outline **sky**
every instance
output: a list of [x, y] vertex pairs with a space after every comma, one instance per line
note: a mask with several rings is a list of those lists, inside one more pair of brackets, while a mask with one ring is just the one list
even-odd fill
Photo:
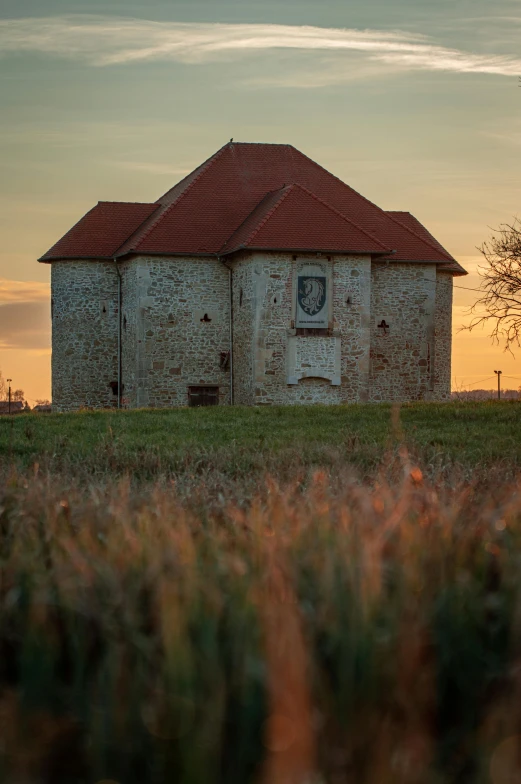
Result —
[[478, 294], [479, 247], [500, 224], [521, 213], [521, 0], [170, 0], [0, 0], [0, 371], [26, 392], [29, 402], [50, 397], [50, 268], [36, 260], [99, 200], [153, 201], [229, 140], [291, 143], [384, 209], [410, 210], [469, 271], [468, 277], [455, 279], [453, 364], [453, 389], [495, 386], [494, 369], [502, 369], [505, 388], [521, 386], [521, 350], [513, 356], [491, 342], [488, 331], [462, 332]]

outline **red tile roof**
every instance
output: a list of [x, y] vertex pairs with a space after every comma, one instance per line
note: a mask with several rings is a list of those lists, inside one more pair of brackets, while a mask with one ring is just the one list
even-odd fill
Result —
[[100, 202], [91, 210], [57, 243], [39, 260], [44, 261], [77, 258], [91, 259], [96, 258], [112, 258], [124, 242], [142, 225], [143, 221], [159, 209], [159, 204], [143, 203]]
[[390, 249], [307, 190], [298, 185], [291, 185], [267, 195], [221, 249], [222, 255], [234, 252], [243, 248], [312, 251], [319, 249], [324, 251], [341, 252], [348, 248], [353, 252], [371, 254], [388, 255]]
[[[268, 213], [276, 191], [284, 197], [275, 212], [257, 232], [255, 243], [262, 242], [262, 247], [277, 249], [285, 248], [330, 251], [380, 253], [382, 248], [394, 250], [393, 260], [418, 261], [453, 264], [454, 260], [420, 224], [402, 218], [403, 213], [386, 213], [290, 145], [250, 144], [229, 143], [152, 205], [132, 205], [143, 209], [143, 215], [127, 212], [128, 205], [121, 205], [121, 214], [113, 204], [111, 213], [104, 207], [101, 214], [90, 218], [102, 205], [89, 214], [41, 260], [54, 258], [122, 256], [132, 253], [167, 255], [220, 255], [245, 244], [247, 227], [255, 228], [255, 220], [262, 221], [263, 212]], [[301, 187], [281, 194], [291, 184]], [[298, 209], [304, 210], [299, 218]]]
[[418, 219], [409, 212], [401, 211], [388, 211], [388, 214], [394, 219], [437, 249], [449, 259], [452, 260], [446, 265], [446, 269], [451, 271], [458, 275], [465, 275], [467, 274], [463, 267], [459, 264], [420, 222]]

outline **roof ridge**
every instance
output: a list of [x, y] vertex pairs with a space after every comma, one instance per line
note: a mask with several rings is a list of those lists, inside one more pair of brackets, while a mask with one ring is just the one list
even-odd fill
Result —
[[[204, 163], [200, 168], [198, 175], [192, 181], [179, 195], [179, 196], [158, 215], [155, 221], [153, 221], [140, 239], [138, 245], [133, 250], [137, 250], [144, 241], [158, 225], [182, 199], [186, 194], [190, 192], [194, 185], [222, 154], [226, 148], [230, 146], [230, 143], [227, 143]], [[121, 246], [119, 250], [127, 244], [128, 240]], [[164, 206], [159, 202], [155, 202], [160, 206]]]
[[[254, 211], [260, 208], [263, 202], [267, 200], [269, 196], [281, 191], [281, 196], [278, 200], [264, 216], [264, 217], [241, 245], [247, 246], [251, 241], [259, 232], [271, 217], [281, 204], [287, 197], [294, 186], [294, 183], [288, 186], [286, 185], [279, 189], [268, 191], [265, 195], [249, 214], [241, 226], [250, 218]], [[240, 230], [240, 225], [233, 233], [231, 236]]]
[[295, 149], [293, 145], [287, 142], [286, 143], [268, 142], [245, 142], [233, 141], [224, 146], [237, 146], [241, 145], [246, 146], [265, 146], [276, 147], [274, 146], [281, 147], [292, 147]]
[[227, 148], [233, 146], [233, 142], [229, 142], [219, 149], [201, 164], [195, 168], [192, 172], [190, 172], [158, 199], [156, 203], [161, 203], [160, 199], [161, 199], [175, 188], [191, 177], [197, 170], [199, 172], [196, 176], [179, 195], [168, 207], [175, 203], [177, 203], [193, 186], [200, 178], [213, 164], [222, 154]]
[[299, 188], [320, 203], [349, 223], [372, 240], [381, 246], [385, 250], [392, 253], [392, 250], [386, 246], [374, 235], [366, 230], [354, 221], [346, 216], [334, 207], [300, 184], [298, 183], [293, 184]]
[[[137, 235], [147, 221], [151, 219], [158, 209], [162, 206], [158, 204], [153, 212], [151, 212], [149, 216], [147, 216], [137, 228], [129, 236], [116, 252], [114, 255], [114, 258], [118, 257], [120, 250], [126, 245], [131, 242], [133, 238]], [[150, 204], [155, 204], [154, 202]]]
[[[291, 191], [295, 187], [295, 183], [288, 186], [286, 185], [282, 188], [266, 193], [265, 199], [271, 194], [277, 193], [277, 190], [281, 190], [282, 195], [269, 211], [267, 213], [264, 218], [246, 240], [244, 244], [248, 245], [251, 241], [259, 232], [287, 197]], [[261, 202], [257, 205], [260, 206]]]
[[292, 145], [290, 145], [295, 151], [304, 157], [308, 160], [318, 168], [325, 172], [334, 179], [342, 185], [350, 190], [381, 213], [386, 214], [386, 211], [381, 208], [362, 194], [353, 188], [323, 166], [317, 162], [312, 159], [304, 153], [296, 148]]
[[[399, 225], [408, 231], [414, 236], [434, 250], [438, 252], [443, 252], [449, 263], [450, 262], [456, 261], [439, 243], [439, 247], [429, 240], [424, 238], [411, 228], [394, 217], [394, 216], [387, 213], [392, 221]], [[410, 216], [416, 219], [409, 211]], [[428, 231], [427, 229], [424, 230]]]
[[[58, 242], [59, 242], [72, 233], [75, 228], [88, 216], [95, 210], [98, 205], [96, 205], [89, 210], [80, 218], [76, 222], [65, 234]], [[54, 249], [58, 243], [55, 243], [47, 252], [37, 259], [38, 262], [44, 262], [49, 255], [50, 251]]]
[[[304, 153], [291, 145], [297, 152], [316, 166], [321, 169], [340, 183], [345, 187], [349, 188], [353, 192], [359, 197], [372, 206], [381, 213], [388, 216], [390, 220], [391, 220], [407, 230], [423, 243], [435, 250], [439, 252], [439, 248], [436, 247], [396, 219], [391, 215], [362, 194], [357, 191], [323, 166], [312, 159]], [[448, 255], [446, 251], [444, 255]]]
[[138, 206], [151, 205], [156, 204], [156, 202], [137, 202], [123, 201], [103, 200], [99, 200], [97, 204], [106, 204], [110, 205], [115, 204], [123, 204], [128, 206], [132, 206], [134, 205]]

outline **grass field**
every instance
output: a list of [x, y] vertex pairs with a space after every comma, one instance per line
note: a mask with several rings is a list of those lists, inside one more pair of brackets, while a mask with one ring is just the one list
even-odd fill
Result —
[[521, 780], [521, 484], [520, 405], [514, 402], [331, 408], [229, 409], [88, 413], [0, 418], [0, 779], [9, 784], [215, 784], [509, 784]]
[[269, 470], [281, 471], [289, 477], [296, 468], [317, 465], [335, 468], [350, 465], [364, 471], [375, 471], [387, 457], [387, 450], [404, 440], [427, 464], [438, 468], [448, 464], [457, 464], [468, 469], [503, 464], [509, 468], [521, 465], [521, 404], [513, 402], [500, 402], [403, 405], [398, 410], [386, 405], [357, 405], [342, 407], [219, 408], [121, 412], [87, 412], [79, 414], [0, 417], [0, 460], [25, 470], [37, 461], [43, 469], [54, 471], [80, 471], [117, 474], [128, 472], [147, 479], [161, 472], [169, 473], [217, 471], [231, 477]]

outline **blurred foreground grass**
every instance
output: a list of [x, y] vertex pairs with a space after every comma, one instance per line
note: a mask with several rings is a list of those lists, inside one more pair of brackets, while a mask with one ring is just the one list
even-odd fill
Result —
[[521, 492], [517, 405], [404, 406], [400, 417], [388, 407], [216, 411], [145, 412], [20, 418], [0, 421], [3, 478], [0, 497], [0, 779], [10, 784], [163, 784], [501, 784], [521, 780]]

